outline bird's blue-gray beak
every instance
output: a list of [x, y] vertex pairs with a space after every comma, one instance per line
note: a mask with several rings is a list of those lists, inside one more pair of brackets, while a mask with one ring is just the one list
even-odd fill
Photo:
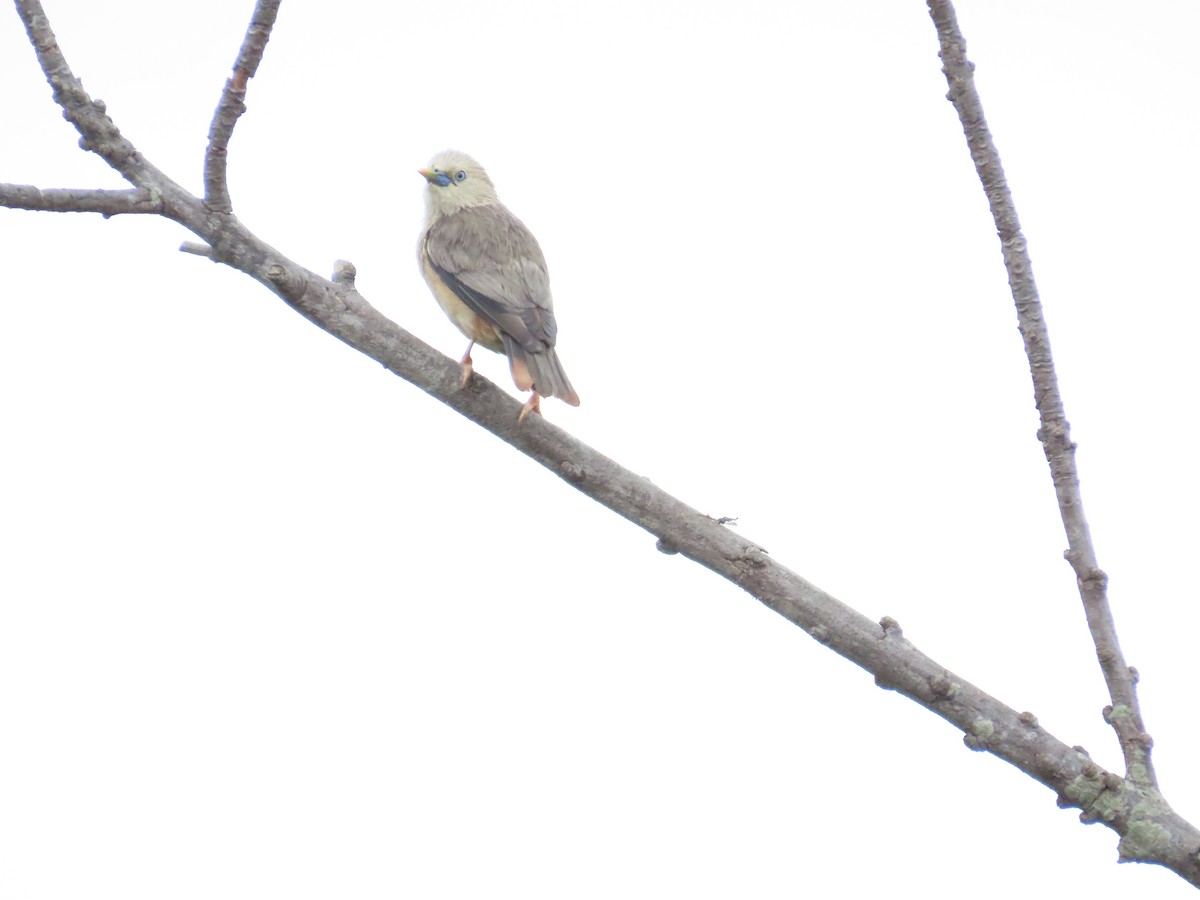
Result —
[[418, 173], [424, 177], [430, 184], [435, 184], [442, 187], [446, 187], [452, 183], [450, 177], [444, 173], [434, 169], [427, 168], [423, 169], [419, 169]]

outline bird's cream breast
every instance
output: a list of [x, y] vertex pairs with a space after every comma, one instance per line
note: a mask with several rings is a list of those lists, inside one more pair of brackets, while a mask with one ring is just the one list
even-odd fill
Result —
[[448, 287], [432, 266], [422, 248], [421, 260], [422, 272], [437, 301], [447, 315], [466, 337], [495, 352], [503, 352], [503, 344], [496, 328], [474, 312]]

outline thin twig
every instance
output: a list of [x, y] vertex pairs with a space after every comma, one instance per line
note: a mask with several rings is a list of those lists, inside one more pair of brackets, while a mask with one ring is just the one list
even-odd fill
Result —
[[261, 61], [282, 0], [258, 0], [248, 28], [233, 68], [233, 76], [226, 81], [209, 130], [204, 167], [205, 203], [211, 209], [218, 212], [230, 212], [232, 208], [227, 179], [227, 159], [229, 142], [238, 119], [246, 110], [244, 99], [249, 79], [254, 76]]
[[184, 241], [179, 248], [180, 252], [210, 259], [213, 257], [212, 249], [208, 244], [188, 241]]
[[0, 184], [0, 206], [35, 211], [74, 212], [95, 212], [107, 217], [123, 214], [163, 214], [162, 200], [150, 191], [137, 189], [115, 190], [89, 189], [41, 189], [33, 185]]
[[1068, 542], [1067, 558], [1075, 572], [1089, 628], [1112, 702], [1103, 713], [1115, 730], [1124, 756], [1127, 778], [1141, 786], [1157, 785], [1150, 757], [1151, 740], [1145, 731], [1135, 689], [1136, 675], [1123, 658], [1106, 592], [1107, 575], [1099, 568], [1084, 514], [1075, 454], [1054, 367], [1048, 334], [1026, 245], [998, 153], [990, 135], [973, 78], [974, 65], [966, 59], [964, 39], [958, 27], [953, 4], [947, 0], [927, 0], [937, 28], [950, 99], [958, 113], [976, 169], [987, 196], [997, 228], [1031, 372], [1041, 424], [1039, 435], [1050, 469]]

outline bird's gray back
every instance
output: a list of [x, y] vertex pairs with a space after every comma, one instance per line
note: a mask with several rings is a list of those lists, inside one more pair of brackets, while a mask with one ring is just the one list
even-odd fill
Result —
[[556, 329], [546, 263], [535, 238], [519, 219], [500, 204], [488, 204], [463, 209], [437, 218], [430, 224], [424, 240], [425, 254], [454, 291], [478, 314], [489, 320], [531, 352], [539, 352], [555, 344]]

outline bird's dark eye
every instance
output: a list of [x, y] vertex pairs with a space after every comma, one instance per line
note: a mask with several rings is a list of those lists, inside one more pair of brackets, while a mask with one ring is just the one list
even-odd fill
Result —
[[463, 170], [458, 170], [455, 174], [454, 178], [456, 182], [462, 182], [466, 180], [467, 176], [466, 172]]

